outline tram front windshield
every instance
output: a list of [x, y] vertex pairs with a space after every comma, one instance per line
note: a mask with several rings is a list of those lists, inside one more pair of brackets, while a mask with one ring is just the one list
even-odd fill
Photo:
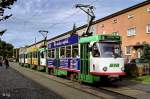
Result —
[[101, 55], [99, 56], [104, 57], [108, 57], [106, 58], [110, 57], [113, 57], [118, 58], [116, 57], [121, 57], [121, 48], [119, 43], [109, 42], [103, 43], [101, 42], [97, 44], [100, 49], [99, 51], [101, 52]]

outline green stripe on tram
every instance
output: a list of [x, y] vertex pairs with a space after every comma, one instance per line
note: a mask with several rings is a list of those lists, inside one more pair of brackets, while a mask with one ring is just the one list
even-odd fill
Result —
[[99, 41], [99, 35], [95, 36], [92, 36], [80, 38], [79, 43], [87, 43], [93, 41]]

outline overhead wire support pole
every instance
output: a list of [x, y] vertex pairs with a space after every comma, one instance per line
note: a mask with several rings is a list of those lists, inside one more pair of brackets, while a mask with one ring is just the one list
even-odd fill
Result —
[[95, 19], [95, 16], [93, 11], [94, 7], [89, 5], [78, 4], [74, 7], [79, 8], [83, 11], [89, 16], [90, 16], [90, 21], [88, 23], [87, 28], [85, 34], [83, 32], [83, 36], [86, 36], [84, 35], [89, 36], [93, 34], [94, 33], [88, 33], [90, 32], [90, 28], [94, 19]]

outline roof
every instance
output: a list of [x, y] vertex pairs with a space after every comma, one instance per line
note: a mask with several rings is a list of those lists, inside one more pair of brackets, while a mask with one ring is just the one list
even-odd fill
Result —
[[147, 0], [143, 2], [130, 7], [117, 12], [112, 14], [100, 19], [96, 20], [93, 24], [95, 24], [103, 21], [114, 17], [125, 13], [138, 8], [148, 4], [150, 4], [150, 0]]

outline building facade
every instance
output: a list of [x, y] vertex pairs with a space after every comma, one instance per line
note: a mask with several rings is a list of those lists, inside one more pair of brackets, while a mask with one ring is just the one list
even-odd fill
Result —
[[107, 16], [103, 18], [96, 21], [95, 22], [94, 24], [96, 24], [96, 33], [99, 34], [111, 34], [118, 35], [122, 36], [122, 45], [123, 55], [129, 60], [135, 59], [136, 58], [140, 58], [142, 54], [143, 46], [144, 43], [150, 44], [150, 1], [148, 0], [146, 1], [141, 3], [126, 9], [120, 11], [113, 14], [109, 16]]

